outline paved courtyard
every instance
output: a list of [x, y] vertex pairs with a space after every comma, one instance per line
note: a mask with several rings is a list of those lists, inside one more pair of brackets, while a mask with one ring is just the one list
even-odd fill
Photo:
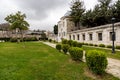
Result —
[[[106, 72], [111, 74], [115, 76], [116, 77], [120, 78], [120, 60], [109, 58], [108, 59], [108, 65], [106, 71]], [[52, 47], [55, 48], [56, 44], [47, 42], [43, 42], [43, 43]], [[85, 56], [82, 58], [84, 58], [83, 61], [85, 61]]]

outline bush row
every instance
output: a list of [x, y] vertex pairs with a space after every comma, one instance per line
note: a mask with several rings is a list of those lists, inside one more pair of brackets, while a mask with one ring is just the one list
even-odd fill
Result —
[[26, 37], [28, 38], [23, 38], [23, 40], [19, 38], [20, 39], [16, 38], [12, 38], [11, 37], [10, 42], [14, 42], [21, 41], [19, 42], [26, 41], [37, 41], [39, 40], [35, 37]]
[[[89, 69], [91, 70], [96, 74], [103, 74], [104, 73], [108, 63], [107, 61], [107, 57], [106, 57], [105, 53], [101, 52], [102, 51], [90, 50], [92, 51], [88, 51], [85, 56], [86, 58], [86, 63]], [[83, 49], [81, 48], [83, 44], [81, 43], [75, 42], [77, 41], [67, 40], [62, 40], [62, 44], [57, 44], [56, 47], [57, 50], [62, 51], [66, 54], [68, 51], [70, 55], [73, 60], [77, 61], [81, 61], [83, 57]], [[96, 45], [90, 44], [86, 44], [92, 46], [98, 46]], [[104, 47], [104, 45], [102, 44], [99, 46]], [[109, 48], [112, 46], [107, 46]]]
[[[87, 45], [91, 46], [100, 47], [112, 48], [112, 45], [110, 45], [98, 44], [100, 45], [89, 43], [90, 44], [86, 43], [80, 43], [83, 45]], [[119, 49], [120, 49], [120, 46], [117, 46], [114, 48]]]

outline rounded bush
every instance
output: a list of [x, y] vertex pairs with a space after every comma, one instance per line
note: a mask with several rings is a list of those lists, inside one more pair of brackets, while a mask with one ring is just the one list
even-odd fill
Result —
[[80, 43], [78, 42], [76, 47], [82, 48], [80, 47], [82, 47], [82, 43]]
[[96, 47], [99, 45], [95, 44], [93, 45]]
[[61, 44], [57, 44], [56, 47], [57, 50], [61, 51], [62, 47], [62, 45]]
[[83, 49], [76, 47], [71, 47], [69, 50], [69, 52], [71, 56], [72, 59], [76, 61], [78, 60], [82, 60], [83, 54]]
[[106, 47], [108, 48], [112, 48], [112, 45], [107, 45]]
[[87, 45], [92, 46], [94, 45], [91, 43]]
[[99, 44], [99, 47], [105, 47], [105, 45], [103, 44]]
[[50, 42], [52, 42], [52, 39], [47, 40]]
[[77, 47], [78, 43], [77, 41], [73, 41], [72, 44], [73, 47]]
[[68, 40], [66, 39], [62, 39], [62, 44], [68, 44]]
[[68, 44], [63, 44], [62, 47], [63, 52], [66, 54], [68, 51], [70, 47]]
[[86, 61], [88, 68], [94, 72], [96, 74], [100, 74], [104, 73], [108, 63], [107, 61], [107, 57], [106, 57], [105, 53], [101, 52], [102, 51], [93, 50], [92, 51], [88, 51], [88, 53], [86, 55]]
[[116, 46], [116, 49], [120, 49], [120, 46]]
[[72, 45], [73, 40], [72, 42], [72, 40], [68, 40], [68, 43], [71, 47]]

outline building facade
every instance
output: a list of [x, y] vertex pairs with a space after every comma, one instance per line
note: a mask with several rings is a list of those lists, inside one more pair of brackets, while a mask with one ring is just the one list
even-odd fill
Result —
[[[58, 23], [58, 38], [59, 38], [58, 42], [61, 42], [62, 37], [63, 38], [69, 40], [74, 40], [79, 42], [88, 43], [95, 44], [99, 44], [112, 45], [112, 24], [109, 24], [95, 27], [91, 28], [87, 28], [78, 30], [74, 30], [74, 25], [72, 21], [70, 21], [70, 19], [67, 15], [67, 17], [65, 16], [63, 17], [62, 17]], [[120, 22], [114, 24], [115, 28], [115, 45], [120, 45]]]

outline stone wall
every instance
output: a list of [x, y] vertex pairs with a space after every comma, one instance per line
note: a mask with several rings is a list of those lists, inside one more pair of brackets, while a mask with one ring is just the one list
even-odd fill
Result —
[[[66, 39], [70, 40], [70, 36], [71, 36], [71, 40], [75, 40], [75, 41], [87, 43], [98, 44], [112, 45], [111, 35], [112, 29], [112, 24], [107, 24], [109, 25], [98, 26], [93, 28], [89, 28], [80, 30], [72, 31], [68, 32], [67, 37]], [[120, 45], [120, 23], [115, 23], [115, 32], [116, 36], [115, 45]], [[100, 36], [101, 33], [102, 35], [102, 40], [99, 40]], [[92, 34], [92, 41], [90, 38], [90, 34]], [[83, 35], [85, 35], [85, 40], [83, 40]], [[73, 38], [75, 35], [75, 39]], [[79, 38], [78, 36], [79, 34]]]

